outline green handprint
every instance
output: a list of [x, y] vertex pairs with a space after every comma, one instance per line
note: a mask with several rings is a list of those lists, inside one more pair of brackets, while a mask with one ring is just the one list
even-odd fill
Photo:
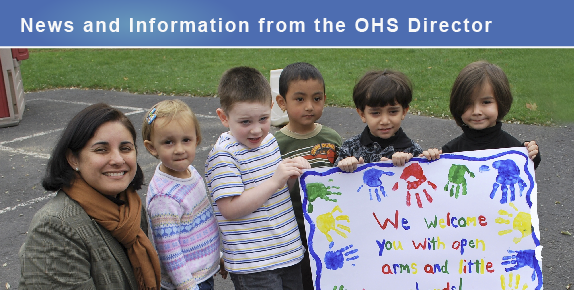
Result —
[[308, 208], [307, 213], [313, 213], [313, 207], [312, 203], [318, 198], [325, 199], [323, 200], [337, 202], [337, 199], [331, 199], [327, 196], [333, 194], [337, 195], [341, 195], [341, 192], [334, 192], [330, 191], [331, 188], [338, 189], [341, 187], [333, 186], [326, 186], [321, 183], [310, 183], [306, 185], [307, 195], [309, 203], [308, 204]]
[[[467, 195], [467, 187], [466, 189], [467, 183], [464, 174], [468, 172], [471, 178], [475, 178], [475, 174], [468, 169], [466, 165], [461, 165], [453, 164], [450, 168], [448, 176], [448, 181], [444, 188], [444, 191], [448, 191], [449, 184], [452, 183], [450, 190], [450, 195], [452, 198], [453, 194], [455, 198], [458, 199], [461, 185], [462, 185], [462, 195]], [[456, 186], [456, 192], [454, 192], [455, 184]]]
[[[346, 290], [342, 284], [339, 288], [339, 290]], [[334, 286], [333, 290], [337, 290], [337, 286]]]

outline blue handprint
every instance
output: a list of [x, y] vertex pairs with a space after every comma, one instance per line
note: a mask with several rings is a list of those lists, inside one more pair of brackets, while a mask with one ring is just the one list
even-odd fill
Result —
[[[363, 177], [364, 184], [366, 184], [369, 188], [370, 200], [373, 200], [371, 188], [375, 187], [375, 193], [378, 201], [380, 202], [381, 198], [378, 191], [380, 189], [382, 195], [386, 198], [386, 194], [383, 186], [380, 177], [384, 174], [388, 176], [392, 176], [395, 174], [392, 172], [387, 172], [373, 168], [372, 168], [365, 171]], [[361, 190], [364, 185], [362, 185], [358, 188], [357, 193]]]
[[520, 250], [518, 251], [508, 250], [509, 256], [505, 256], [501, 259], [503, 259], [502, 265], [514, 265], [510, 267], [505, 269], [506, 272], [514, 271], [527, 266], [533, 268], [533, 273], [531, 277], [532, 281], [535, 281], [538, 276], [538, 286], [534, 289], [538, 290], [542, 288], [543, 283], [542, 278], [542, 272], [539, 266], [539, 264], [535, 256], [535, 250]]
[[336, 270], [343, 267], [344, 261], [356, 260], [360, 257], [357, 255], [345, 259], [345, 257], [356, 253], [359, 249], [354, 249], [350, 250], [354, 245], [350, 245], [335, 251], [330, 251], [326, 252], [324, 260], [326, 265], [326, 268], [332, 270]]
[[493, 185], [493, 189], [490, 195], [490, 198], [493, 199], [495, 195], [498, 188], [502, 185], [501, 189], [502, 193], [502, 197], [500, 201], [501, 204], [504, 204], [508, 202], [507, 192], [510, 188], [511, 196], [511, 201], [515, 201], [515, 190], [514, 185], [518, 184], [520, 191], [520, 197], [524, 189], [527, 185], [520, 177], [520, 169], [513, 160], [498, 160], [493, 163], [493, 168], [497, 169], [498, 173], [496, 181]]

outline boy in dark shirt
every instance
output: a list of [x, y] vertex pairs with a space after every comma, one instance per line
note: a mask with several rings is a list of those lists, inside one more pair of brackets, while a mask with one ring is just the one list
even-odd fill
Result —
[[357, 168], [358, 164], [391, 160], [395, 166], [402, 166], [414, 156], [418, 156], [423, 152], [420, 146], [408, 137], [401, 127], [401, 123], [404, 119], [409, 109], [409, 105], [412, 99], [412, 87], [408, 78], [400, 72], [388, 70], [374, 71], [366, 73], [355, 86], [353, 92], [353, 99], [357, 112], [366, 126], [362, 133], [347, 140], [342, 144], [335, 165], [347, 172], [352, 172]]

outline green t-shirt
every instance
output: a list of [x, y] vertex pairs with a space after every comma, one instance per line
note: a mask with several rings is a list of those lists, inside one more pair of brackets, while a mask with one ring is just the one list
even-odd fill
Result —
[[[332, 167], [337, 157], [337, 153], [342, 143], [342, 139], [338, 133], [332, 129], [317, 123], [316, 128], [312, 132], [305, 134], [300, 134], [289, 131], [285, 126], [274, 135], [278, 143], [282, 159], [291, 158], [300, 156], [308, 160], [312, 168], [323, 167]], [[307, 242], [305, 230], [301, 196], [299, 185], [297, 182], [290, 191], [290, 195], [302, 240], [307, 247]]]

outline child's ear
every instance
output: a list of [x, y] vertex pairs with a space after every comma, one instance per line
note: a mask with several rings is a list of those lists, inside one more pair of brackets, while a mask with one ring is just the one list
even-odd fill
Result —
[[144, 140], [144, 145], [148, 152], [155, 157], [158, 157], [157, 152], [156, 148], [155, 148], [150, 140]]
[[363, 111], [358, 108], [356, 108], [357, 113], [358, 113], [361, 118], [361, 120], [364, 122], [362, 123], [366, 123], [366, 119], [365, 116], [364, 111]]
[[405, 108], [403, 108], [403, 113], [402, 120], [404, 120], [407, 113], [409, 109], [409, 107]]
[[216, 111], [217, 114], [220, 119], [221, 123], [227, 128], [229, 128], [229, 119], [225, 112], [220, 108], [219, 107]]
[[277, 95], [276, 98], [276, 102], [280, 108], [283, 112], [286, 110], [286, 101], [284, 97], [280, 95]]

